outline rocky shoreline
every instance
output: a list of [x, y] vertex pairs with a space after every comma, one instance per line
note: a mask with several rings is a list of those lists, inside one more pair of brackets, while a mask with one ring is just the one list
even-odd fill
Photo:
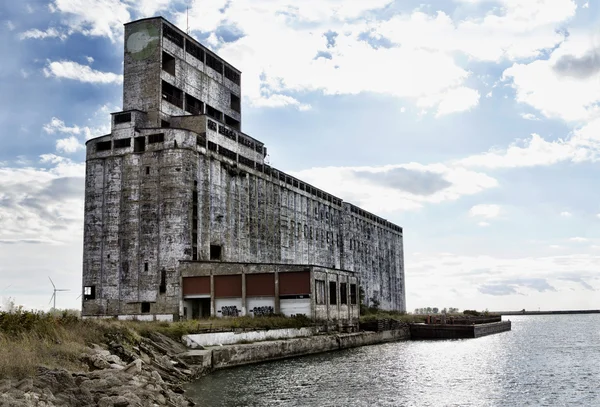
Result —
[[131, 346], [124, 346], [121, 341], [114, 340], [107, 345], [93, 345], [89, 352], [81, 355], [81, 361], [89, 367], [87, 372], [71, 372], [61, 369], [48, 369], [40, 367], [36, 376], [18, 381], [6, 379], [0, 381], [0, 407], [26, 407], [35, 406], [44, 407], [89, 406], [112, 407], [143, 406], [172, 406], [176, 407], [193, 406], [194, 402], [187, 398], [181, 385], [187, 381], [195, 379], [206, 373], [205, 369], [188, 365], [177, 356], [187, 350], [184, 345], [170, 339], [163, 335], [156, 333], [149, 336], [140, 338]]

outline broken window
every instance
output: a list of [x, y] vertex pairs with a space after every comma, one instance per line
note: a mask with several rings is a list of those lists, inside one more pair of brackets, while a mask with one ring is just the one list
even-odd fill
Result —
[[[218, 110], [207, 104], [206, 105], [206, 114], [211, 117], [220, 121], [222, 120], [222, 112]], [[216, 130], [216, 129], [217, 128], [213, 129]]]
[[236, 72], [230, 67], [226, 65], [225, 64], [224, 70], [224, 74], [226, 78], [230, 80], [234, 83], [238, 85], [240, 85], [240, 74]]
[[219, 153], [225, 157], [226, 157], [234, 161], [237, 161], [237, 154], [234, 152], [221, 146], [219, 146]]
[[148, 144], [152, 144], [157, 143], [164, 142], [164, 133], [159, 133], [155, 134], [152, 134], [148, 136]]
[[210, 141], [208, 141], [208, 148], [211, 152], [212, 151], [216, 152], [217, 150], [217, 144], [214, 143]]
[[124, 113], [118, 114], [114, 116], [114, 124], [117, 125], [115, 124], [127, 123], [131, 121], [131, 114], [129, 111], [128, 113]]
[[351, 305], [356, 305], [357, 303], [357, 285], [355, 284], [350, 284], [350, 301]]
[[145, 137], [143, 136], [139, 136], [134, 139], [134, 152], [141, 152], [145, 151]]
[[185, 98], [185, 110], [190, 113], [194, 115], [198, 115], [203, 114], [203, 103], [199, 100], [192, 96], [186, 93]]
[[144, 264], [144, 271], [148, 271], [149, 269], [149, 265], [146, 261]]
[[317, 305], [324, 305], [325, 303], [325, 281], [323, 280], [315, 280], [315, 300]]
[[176, 30], [165, 24], [163, 24], [163, 36], [171, 41], [181, 48], [183, 48], [183, 36], [176, 31]]
[[337, 303], [337, 284], [335, 281], [331, 281], [330, 283], [329, 281], [329, 296], [330, 302], [329, 300], [330, 305], [336, 305]]
[[240, 99], [240, 97], [232, 93], [231, 92], [231, 96], [230, 107], [231, 109], [237, 112], [240, 112], [241, 108]]
[[119, 148], [123, 148], [130, 147], [131, 145], [131, 138], [124, 138], [126, 139], [122, 139], [114, 140], [114, 147], [115, 149]]
[[86, 300], [93, 300], [96, 298], [95, 287], [96, 286], [85, 286], [84, 288], [83, 299]]
[[254, 161], [247, 158], [241, 155], [238, 155], [238, 159], [239, 163], [247, 166], [251, 168], [254, 168]]
[[222, 74], [223, 70], [223, 63], [216, 57], [209, 53], [206, 53], [206, 65], [213, 69], [217, 72], [221, 74]]
[[146, 173], [147, 175], [150, 174], [150, 168], [148, 165], [146, 168]]
[[201, 47], [198, 46], [191, 42], [190, 40], [186, 39], [186, 49], [187, 53], [188, 53], [196, 58], [202, 62], [204, 62], [204, 52]]
[[197, 145], [202, 147], [206, 147], [206, 135], [207, 134], [203, 133], [197, 136]]
[[222, 249], [220, 245], [210, 245], [210, 259], [213, 260], [221, 260], [221, 255]]
[[161, 120], [161, 128], [169, 128], [170, 126], [170, 122], [169, 122], [165, 120]]
[[180, 108], [183, 108], [183, 92], [179, 89], [170, 84], [163, 80], [162, 83], [162, 98], [172, 104]]
[[340, 304], [347, 304], [347, 283], [340, 283]]
[[175, 76], [175, 58], [169, 54], [163, 51], [162, 54], [162, 69], [166, 72], [174, 76]]
[[237, 120], [227, 115], [224, 115], [225, 121], [226, 124], [238, 130], [240, 129], [240, 122]]
[[105, 151], [111, 150], [111, 141], [104, 141], [102, 142], [97, 142], [96, 145], [96, 152]]
[[141, 305], [141, 312], [144, 313], [149, 313], [150, 311], [150, 303], [148, 302], [142, 302]]
[[159, 293], [163, 294], [164, 293], [166, 292], [166, 273], [165, 269], [162, 269], [161, 272], [161, 277], [159, 289]]

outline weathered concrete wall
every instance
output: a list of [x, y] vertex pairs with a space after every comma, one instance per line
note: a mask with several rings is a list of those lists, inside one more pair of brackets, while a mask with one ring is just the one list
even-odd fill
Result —
[[297, 329], [292, 328], [288, 329], [275, 329], [266, 331], [231, 332], [224, 332], [183, 335], [183, 342], [190, 348], [196, 348], [200, 346], [207, 346], [235, 344], [244, 341], [252, 341], [252, 342], [269, 340], [286, 339], [311, 336], [316, 333], [316, 329], [312, 328], [301, 328]]
[[285, 358], [369, 345], [401, 340], [406, 340], [410, 338], [409, 329], [395, 331], [373, 332], [367, 332], [333, 335], [320, 335], [304, 338], [299, 338], [280, 341], [259, 342], [251, 344], [233, 345], [212, 349], [212, 367], [216, 369]]
[[[186, 41], [195, 41], [180, 30], [183, 47], [165, 37], [165, 28], [170, 25], [158, 17], [127, 24], [125, 30], [123, 110], [131, 112], [131, 121], [118, 122], [113, 118], [111, 134], [91, 140], [87, 145], [83, 285], [96, 287], [96, 298], [84, 300], [84, 315], [112, 314], [117, 315], [140, 314], [143, 303], [150, 303], [150, 314], [178, 314], [181, 296], [179, 262], [189, 260], [210, 260], [210, 245], [222, 246], [221, 261], [313, 265], [358, 272], [368, 306], [375, 299], [383, 309], [405, 310], [402, 229], [263, 163], [266, 149], [259, 141], [203, 116], [173, 117], [189, 114], [168, 101], [161, 89], [162, 80], [237, 119], [242, 117], [231, 108], [231, 94], [241, 96], [240, 87], [185, 51]], [[174, 57], [175, 76], [162, 69], [163, 50]], [[355, 311], [340, 304], [335, 311], [326, 308], [330, 318]], [[150, 134], [164, 133], [164, 141], [150, 143]], [[161, 128], [161, 120], [171, 121], [183, 128]], [[144, 139], [144, 149], [136, 149], [135, 142]], [[107, 141], [109, 149], [96, 148]]]

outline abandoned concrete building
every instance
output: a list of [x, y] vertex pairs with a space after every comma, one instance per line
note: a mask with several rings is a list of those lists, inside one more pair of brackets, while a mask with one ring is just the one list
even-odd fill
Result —
[[87, 141], [86, 166], [82, 313], [85, 317], [109, 317], [168, 320], [211, 316], [260, 315], [267, 313], [304, 314], [311, 318], [344, 320], [357, 318], [361, 300], [368, 305], [378, 303], [381, 309], [405, 311], [405, 296], [402, 228], [266, 164], [266, 147], [259, 141], [242, 132], [241, 72], [160, 16], [125, 24], [123, 111], [112, 114], [111, 133]]

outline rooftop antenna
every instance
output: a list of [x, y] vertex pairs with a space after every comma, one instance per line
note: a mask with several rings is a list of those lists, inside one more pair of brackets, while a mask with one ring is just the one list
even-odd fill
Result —
[[48, 277], [53, 287], [53, 294], [49, 302], [50, 304], [53, 300], [54, 301], [53, 308], [55, 311], [56, 307], [56, 293], [60, 291], [71, 291], [68, 289], [57, 289], [55, 285], [50, 277]]

